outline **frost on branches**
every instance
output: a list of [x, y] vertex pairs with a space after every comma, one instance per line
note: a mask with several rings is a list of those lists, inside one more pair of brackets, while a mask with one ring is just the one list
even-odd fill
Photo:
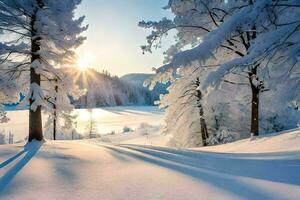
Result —
[[[206, 92], [205, 96], [211, 95], [217, 90], [219, 94], [232, 92], [228, 85], [241, 88], [239, 98], [233, 97], [230, 102], [230, 110], [240, 110], [250, 116], [248, 126], [248, 135], [278, 130], [296, 126], [299, 121], [299, 78], [300, 66], [299, 62], [300, 50], [299, 36], [300, 32], [300, 2], [296, 0], [254, 0], [226, 1], [170, 0], [165, 9], [169, 9], [175, 15], [174, 19], [163, 19], [157, 22], [141, 22], [139, 26], [153, 30], [147, 38], [147, 44], [141, 48], [145, 51], [151, 52], [151, 49], [160, 47], [161, 39], [172, 29], [177, 30], [176, 41], [166, 52], [165, 65], [156, 69], [157, 75], [146, 84], [152, 87], [157, 82], [172, 81], [178, 74], [178, 69], [192, 66], [200, 68], [181, 78], [190, 79], [196, 76], [201, 77], [202, 69], [212, 68], [201, 82], [201, 91]], [[285, 118], [287, 112], [293, 113], [292, 122]], [[231, 123], [225, 126], [231, 129]], [[189, 122], [193, 122], [192, 116]], [[229, 90], [224, 90], [225, 86]], [[222, 99], [218, 99], [221, 104]], [[239, 111], [234, 113], [239, 115]], [[178, 83], [177, 79], [174, 83]]]
[[[27, 94], [24, 104], [30, 103], [29, 128], [29, 142], [33, 139], [43, 140], [41, 112], [42, 108], [52, 107], [50, 100], [53, 96], [53, 89], [49, 85], [53, 86], [55, 81], [59, 88], [63, 88], [62, 84], [65, 82], [57, 69], [58, 68], [72, 64], [75, 55], [74, 50], [86, 39], [79, 35], [88, 28], [82, 25], [84, 18], [83, 16], [75, 20], [74, 11], [81, 2], [80, 0], [0, 0], [0, 27], [1, 39], [0, 48], [1, 70], [1, 76], [5, 77], [8, 81], [14, 80], [20, 93]], [[59, 93], [62, 97], [58, 98], [67, 98], [66, 93]]]

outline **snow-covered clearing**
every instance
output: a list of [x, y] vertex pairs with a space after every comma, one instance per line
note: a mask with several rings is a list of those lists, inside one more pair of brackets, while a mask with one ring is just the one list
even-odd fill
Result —
[[[164, 111], [159, 109], [155, 106], [119, 106], [115, 107], [110, 107], [98, 108], [92, 109], [91, 113], [86, 109], [76, 109], [74, 113], [78, 115], [77, 120], [77, 132], [84, 134], [87, 132], [87, 124], [90, 119], [90, 113], [96, 125], [97, 133], [101, 134], [105, 134], [114, 131], [117, 133], [122, 132], [122, 129], [126, 126], [132, 129], [136, 129], [143, 123], [147, 123], [153, 125], [158, 125], [163, 124], [163, 119]], [[28, 110], [21, 110], [19, 111], [8, 111], [7, 115], [11, 120], [7, 123], [1, 124], [0, 130], [3, 130], [7, 133], [12, 132], [15, 137], [15, 141], [22, 139], [24, 139], [27, 135], [25, 130], [28, 130]], [[44, 123], [46, 118], [43, 114]]]
[[[49, 141], [43, 144], [34, 143], [24, 148], [22, 144], [14, 145], [0, 145], [0, 198], [5, 200], [16, 199], [28, 200], [37, 199], [96, 199], [202, 199], [299, 199], [300, 193], [300, 131], [293, 131], [277, 136], [258, 138], [254, 141], [246, 140], [222, 146], [205, 148], [205, 152], [200, 147], [197, 151], [189, 150], [178, 150], [162, 147], [125, 144], [113, 144], [96, 142], [92, 144], [86, 141]], [[230, 151], [236, 153], [218, 153], [209, 150], [226, 149], [230, 145]], [[257, 153], [244, 153], [240, 143], [244, 143], [246, 151], [250, 151], [250, 146]], [[283, 143], [278, 149], [279, 137]]]
[[158, 130], [154, 132], [151, 132], [147, 135], [142, 135], [139, 131], [135, 131], [130, 133], [122, 133], [114, 135], [106, 135], [102, 137], [97, 139], [87, 140], [89, 143], [96, 143], [103, 142], [115, 144], [131, 144], [142, 145], [157, 146], [166, 147], [170, 139], [171, 135], [163, 135], [161, 134], [161, 130]]

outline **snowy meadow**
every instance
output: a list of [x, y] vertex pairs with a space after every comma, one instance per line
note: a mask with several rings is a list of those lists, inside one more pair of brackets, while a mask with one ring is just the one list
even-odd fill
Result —
[[[94, 133], [102, 135], [115, 133], [115, 134], [127, 132], [128, 134], [138, 128], [143, 124], [147, 124], [153, 126], [161, 127], [164, 124], [163, 119], [164, 111], [157, 107], [149, 106], [123, 106], [118, 107], [108, 107], [89, 109], [76, 109], [73, 114], [77, 115], [76, 121], [77, 125], [76, 128], [76, 132], [82, 137], [89, 137], [89, 129], [88, 125], [93, 119], [93, 129]], [[9, 132], [14, 135], [14, 142], [20, 141], [24, 142], [24, 140], [27, 136], [28, 124], [29, 117], [28, 115], [28, 111], [24, 110], [19, 110], [17, 111], [7, 111], [7, 117], [11, 119], [9, 122], [2, 124], [1, 130], [5, 132], [7, 137]], [[71, 138], [72, 130], [68, 129], [63, 135], [57, 136], [70, 140]], [[51, 135], [49, 135], [49, 139], [53, 139]], [[47, 117], [43, 114], [43, 118]], [[127, 128], [129, 130], [123, 130]]]

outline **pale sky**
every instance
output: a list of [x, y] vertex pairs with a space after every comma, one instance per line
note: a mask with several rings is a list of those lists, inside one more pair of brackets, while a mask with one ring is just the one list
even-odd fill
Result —
[[[99, 68], [108, 70], [112, 74], [121, 76], [128, 73], [151, 72], [152, 67], [158, 67], [162, 65], [163, 57], [163, 50], [159, 50], [155, 51], [151, 54], [147, 53], [143, 56], [140, 46], [146, 43], [146, 37], [150, 32], [137, 26], [138, 22], [142, 20], [158, 20], [164, 17], [169, 17], [171, 16], [170, 12], [161, 8], [167, 5], [168, 0], [84, 0], [77, 11], [77, 16], [85, 15], [86, 17], [85, 23], [89, 24], [89, 28], [84, 35], [88, 37], [85, 43], [77, 50], [80, 56], [81, 64]], [[173, 39], [171, 38], [164, 41], [163, 49], [166, 49], [171, 43]]]

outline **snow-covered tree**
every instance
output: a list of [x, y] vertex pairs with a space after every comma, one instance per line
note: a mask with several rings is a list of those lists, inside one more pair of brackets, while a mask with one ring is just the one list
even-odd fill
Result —
[[89, 114], [89, 118], [87, 122], [86, 129], [89, 139], [90, 138], [94, 137], [97, 133], [98, 132], [97, 129], [97, 125], [96, 120], [95, 120], [93, 115], [93, 111], [92, 109], [88, 109]]
[[168, 89], [169, 93], [161, 96], [161, 100], [157, 103], [161, 106], [159, 107], [166, 109], [166, 116], [165, 118], [166, 124], [164, 132], [167, 134], [172, 134], [172, 137], [169, 143], [171, 146], [180, 147], [206, 146], [206, 139], [208, 138], [208, 134], [205, 120], [203, 104], [203, 96], [200, 90], [200, 81], [199, 77], [194, 77], [193, 82], [186, 76], [190, 76], [191, 72], [195, 70], [194, 66], [188, 68], [182, 69], [178, 75], [179, 77], [172, 81], [172, 85]]
[[47, 82], [52, 85], [54, 79], [62, 80], [56, 68], [73, 63], [75, 54], [73, 50], [83, 42], [85, 38], [79, 35], [88, 28], [82, 25], [84, 17], [75, 20], [74, 11], [81, 2], [80, 0], [0, 0], [0, 28], [1, 32], [0, 57], [2, 63], [1, 68], [1, 75], [7, 77], [11, 80], [15, 80], [22, 93], [26, 93], [25, 105], [28, 101], [30, 105], [29, 124], [29, 141], [34, 139], [39, 140], [43, 140], [41, 110], [43, 106], [48, 108], [49, 104], [45, 98], [54, 96], [53, 90], [47, 91], [48, 88], [44, 88], [42, 83]]
[[[177, 42], [166, 53], [165, 65], [156, 69], [157, 75], [153, 80], [154, 84], [158, 81], [165, 82], [173, 78], [179, 68], [193, 64], [203, 68], [210, 66], [216, 66], [215, 71], [211, 72], [203, 82], [202, 87], [204, 89], [212, 88], [217, 89], [224, 83], [224, 79], [232, 78], [235, 75], [244, 78], [249, 84], [251, 93], [251, 133], [258, 136], [259, 130], [259, 102], [261, 93], [276, 87], [275, 80], [288, 80], [299, 71], [299, 40], [296, 39], [299, 34], [299, 1], [293, 0], [280, 0], [276, 1], [268, 0], [229, 1], [183, 0], [170, 0], [166, 9], [170, 9], [176, 17], [172, 20], [164, 19], [158, 22], [141, 22], [139, 25], [145, 28], [153, 29], [152, 33], [147, 37], [147, 45], [142, 47], [143, 50], [151, 52], [153, 47], [160, 47], [161, 38], [173, 29], [177, 29]], [[278, 65], [280, 62], [282, 67], [280, 73], [270, 76], [274, 70], [274, 66]], [[231, 80], [227, 80], [227, 83], [236, 83]], [[289, 87], [296, 87], [298, 83], [294, 82], [296, 85]], [[242, 84], [247, 84], [244, 80]], [[273, 85], [268, 83], [273, 81]]]
[[50, 82], [44, 82], [48, 85], [43, 86], [48, 89], [48, 93], [53, 94], [52, 96], [45, 97], [50, 106], [44, 110], [48, 117], [45, 127], [47, 134], [51, 133], [53, 139], [56, 140], [57, 136], [57, 133], [63, 134], [67, 132], [67, 130], [72, 130], [74, 122], [76, 118], [76, 115], [72, 114], [74, 107], [75, 106], [71, 105], [69, 95], [74, 99], [78, 99], [80, 96], [84, 95], [86, 91], [81, 89], [76, 85], [75, 80], [66, 74], [59, 70], [59, 77], [64, 77], [61, 79], [55, 79]]

